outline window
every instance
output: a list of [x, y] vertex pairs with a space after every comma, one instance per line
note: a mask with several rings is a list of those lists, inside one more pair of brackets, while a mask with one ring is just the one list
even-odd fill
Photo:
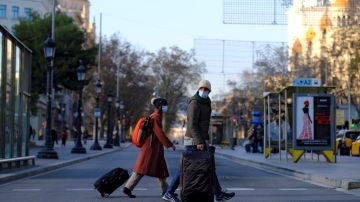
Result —
[[31, 8], [24, 8], [24, 18], [26, 19], [30, 19]]
[[17, 19], [19, 16], [19, 7], [15, 6], [13, 6], [12, 9], [12, 17], [13, 19]]
[[6, 5], [0, 5], [0, 18], [5, 18], [6, 16]]

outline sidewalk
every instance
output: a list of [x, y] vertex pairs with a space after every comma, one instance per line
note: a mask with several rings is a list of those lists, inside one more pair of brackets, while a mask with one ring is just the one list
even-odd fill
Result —
[[[298, 178], [332, 188], [337, 189], [347, 190], [360, 196], [360, 157], [337, 156], [337, 163], [328, 163], [322, 155], [307, 153], [296, 163], [293, 163], [290, 154], [286, 160], [285, 152], [282, 151], [280, 161], [280, 154], [271, 154], [270, 159], [265, 159], [262, 153], [246, 153], [242, 146], [237, 146], [233, 151], [228, 147], [223, 148], [217, 147], [215, 152], [217, 155], [232, 159], [242, 164], [264, 170]], [[88, 141], [86, 145], [82, 145], [86, 148], [87, 154], [72, 154], [71, 150], [74, 146], [73, 142], [69, 141], [65, 148], [55, 144], [55, 150], [58, 153], [59, 159], [42, 159], [36, 158], [35, 166], [30, 166], [23, 168], [0, 171], [0, 184], [12, 181], [18, 179], [49, 171], [76, 163], [103, 155], [121, 150], [132, 143], [125, 143], [120, 146], [109, 149], [103, 148], [101, 151], [89, 150], [94, 141]], [[31, 147], [30, 151], [30, 155], [36, 155], [42, 148], [44, 141], [36, 141], [37, 147]], [[105, 141], [100, 141], [100, 146], [104, 145]]]
[[[119, 146], [115, 146], [111, 149], [103, 148], [100, 150], [89, 150], [94, 141], [92, 140], [88, 140], [86, 145], [83, 144], [83, 146], [86, 150], [86, 154], [75, 154], [70, 152], [74, 146], [74, 141], [70, 140], [71, 141], [67, 141], [65, 148], [61, 146], [61, 140], [58, 144], [54, 144], [54, 149], [57, 153], [59, 158], [57, 159], [45, 159], [35, 158], [35, 166], [29, 166], [20, 168], [16, 168], [7, 170], [7, 169], [0, 171], [0, 184], [27, 177], [53, 170], [70, 165], [93, 158], [114, 152], [121, 150], [131, 143], [124, 143]], [[31, 146], [29, 151], [30, 155], [36, 156], [41, 149], [42, 151], [44, 144], [44, 140], [36, 140], [33, 146]], [[105, 143], [106, 142], [100, 139], [99, 143], [102, 148]]]
[[293, 163], [290, 155], [286, 156], [285, 151], [275, 154], [271, 154], [270, 158], [265, 159], [264, 155], [261, 153], [246, 153], [244, 148], [241, 146], [237, 146], [233, 151], [228, 147], [223, 149], [217, 146], [216, 154], [233, 159], [236, 157], [237, 161], [243, 164], [264, 170], [298, 178], [304, 180], [334, 188], [338, 188], [348, 190], [356, 189], [355, 192], [360, 192], [360, 157], [342, 156], [337, 155], [337, 163], [328, 163], [323, 156], [313, 153], [305, 153], [297, 163]]

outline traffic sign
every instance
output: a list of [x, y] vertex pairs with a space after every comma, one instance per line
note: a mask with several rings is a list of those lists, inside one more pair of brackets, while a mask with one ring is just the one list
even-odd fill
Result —
[[321, 82], [319, 78], [294, 78], [292, 84], [294, 86], [300, 86], [307, 87], [305, 86], [309, 87], [320, 86], [321, 84]]
[[94, 113], [95, 117], [100, 117], [101, 116], [101, 112], [100, 108], [95, 108], [95, 109]]

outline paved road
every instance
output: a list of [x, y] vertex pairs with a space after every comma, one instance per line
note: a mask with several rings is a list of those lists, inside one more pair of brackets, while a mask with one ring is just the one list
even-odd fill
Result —
[[[129, 199], [120, 192], [121, 188], [113, 193], [109, 198], [101, 198], [99, 194], [93, 189], [93, 182], [104, 173], [113, 168], [119, 166], [131, 170], [136, 157], [138, 149], [130, 146], [129, 148], [95, 158], [39, 175], [23, 179], [0, 185], [0, 191], [1, 201], [4, 199], [10, 202], [26, 201], [29, 202], [40, 202], [44, 201], [57, 202], [65, 202], [69, 201], [74, 202], [105, 201], [146, 201], [153, 202], [163, 201], [160, 197], [161, 192], [156, 178], [144, 177], [134, 191], [137, 196], [135, 199]], [[217, 171], [220, 182], [224, 189], [236, 192], [236, 197], [229, 201], [359, 201], [360, 197], [340, 192], [332, 188], [323, 187], [276, 174], [256, 169], [239, 162], [235, 159], [221, 156], [216, 156]], [[170, 173], [174, 173], [178, 168], [179, 158], [181, 150], [176, 151], [166, 150], [166, 156], [169, 167]]]

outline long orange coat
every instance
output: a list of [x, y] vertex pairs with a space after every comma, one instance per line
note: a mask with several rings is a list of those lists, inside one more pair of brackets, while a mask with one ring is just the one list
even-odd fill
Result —
[[169, 174], [167, 166], [164, 155], [164, 146], [167, 148], [172, 147], [172, 144], [165, 134], [162, 128], [162, 112], [158, 109], [150, 115], [151, 119], [150, 123], [152, 127], [152, 135], [147, 138], [145, 143], [141, 148], [139, 153], [135, 164], [133, 170], [136, 173], [150, 176], [160, 178], [165, 178], [169, 176]]

